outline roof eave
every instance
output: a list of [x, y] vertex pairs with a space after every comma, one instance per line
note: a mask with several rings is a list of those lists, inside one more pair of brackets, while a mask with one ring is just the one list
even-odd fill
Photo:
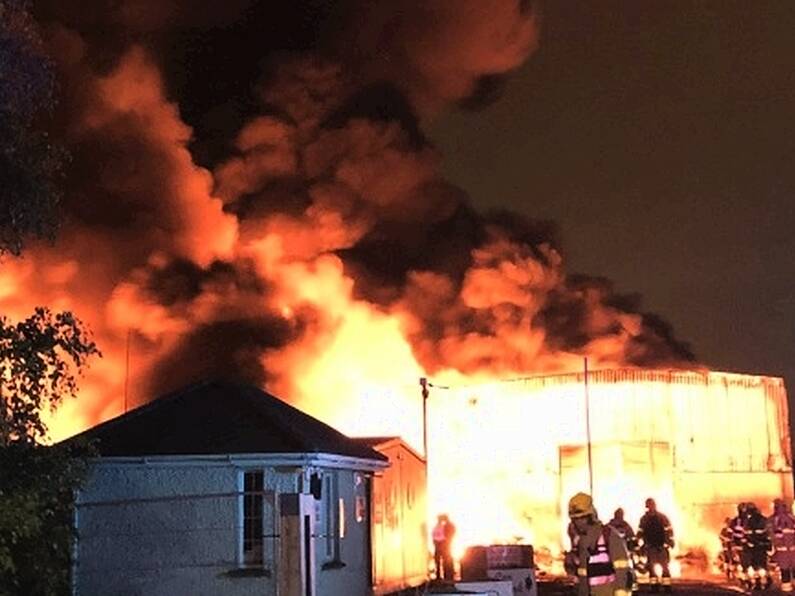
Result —
[[244, 467], [252, 467], [257, 465], [306, 467], [310, 466], [369, 471], [378, 471], [390, 466], [389, 461], [329, 453], [304, 452], [306, 453], [254, 453], [208, 454], [157, 455], [135, 456], [103, 456], [89, 459], [90, 463], [102, 465], [229, 465]]

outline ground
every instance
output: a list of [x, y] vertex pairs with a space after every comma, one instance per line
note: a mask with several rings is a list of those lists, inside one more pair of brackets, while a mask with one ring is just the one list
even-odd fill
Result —
[[[739, 587], [731, 586], [716, 579], [714, 582], [685, 580], [675, 580], [673, 587], [673, 596], [735, 596], [739, 593], [744, 593]], [[576, 596], [576, 589], [570, 580], [564, 579], [545, 578], [539, 581], [538, 596]], [[431, 584], [416, 591], [405, 592], [405, 594], [418, 594], [451, 593], [451, 587], [438, 584]], [[647, 585], [641, 585], [638, 596], [651, 596], [652, 593]], [[777, 589], [757, 593], [761, 596], [767, 595], [776, 596], [781, 594]], [[665, 596], [661, 592], [659, 596]]]
[[[725, 583], [700, 581], [684, 580], [674, 580], [673, 594], [680, 596], [735, 596], [739, 593], [745, 593], [738, 587], [729, 585]], [[539, 582], [539, 596], [573, 596], [576, 592], [574, 587], [569, 581], [555, 580], [544, 580]], [[638, 594], [642, 596], [648, 596], [652, 594], [648, 585], [641, 585]], [[758, 593], [761, 595], [767, 594], [771, 596], [781, 594], [777, 589]]]

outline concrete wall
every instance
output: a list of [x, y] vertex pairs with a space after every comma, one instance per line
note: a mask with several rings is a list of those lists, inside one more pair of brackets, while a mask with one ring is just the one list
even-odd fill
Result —
[[[363, 596], [370, 591], [369, 516], [356, 520], [356, 500], [366, 498], [366, 475], [349, 470], [308, 470], [293, 467], [281, 468], [265, 467], [265, 491], [273, 491], [274, 499], [265, 498], [265, 561], [263, 569], [241, 569], [239, 547], [240, 503], [239, 486], [241, 467], [221, 462], [159, 463], [99, 463], [94, 465], [88, 481], [78, 498], [77, 517], [78, 536], [74, 583], [76, 594], [88, 596], [229, 595], [256, 594], [260, 596], [275, 594], [278, 539], [266, 536], [279, 530], [273, 504], [277, 493], [308, 492], [308, 475], [315, 471], [328, 478], [334, 491], [323, 490], [322, 500], [316, 502], [314, 543], [315, 547], [317, 594]], [[340, 512], [340, 498], [344, 509], [344, 536], [335, 542], [342, 524], [332, 520], [333, 536], [328, 533], [328, 512]], [[247, 462], [247, 467], [264, 468]]]

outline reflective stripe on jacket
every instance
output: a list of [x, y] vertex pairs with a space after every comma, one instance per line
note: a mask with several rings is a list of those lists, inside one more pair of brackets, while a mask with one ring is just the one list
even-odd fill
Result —
[[749, 549], [759, 551], [767, 551], [770, 547], [770, 537], [768, 531], [768, 521], [764, 516], [757, 512], [750, 514], [745, 527], [747, 544]]
[[604, 590], [611, 590], [615, 596], [628, 595], [631, 588], [631, 576], [629, 566], [629, 559], [625, 542], [615, 530], [596, 521], [579, 540], [579, 562], [578, 573], [579, 579], [578, 596], [587, 596], [594, 593], [605, 594]]
[[795, 516], [788, 512], [781, 512], [774, 515], [770, 518], [768, 527], [774, 549], [773, 560], [781, 567], [787, 569], [795, 567]]
[[747, 537], [743, 519], [739, 515], [738, 517], [733, 518], [731, 524], [732, 540], [734, 547], [744, 547], [747, 541]]
[[590, 555], [588, 559], [586, 568], [589, 585], [593, 586], [597, 585], [601, 585], [615, 581], [615, 569], [610, 558], [607, 541], [605, 534], [609, 535], [610, 528], [606, 525], [603, 530], [598, 536], [595, 548], [589, 549]]

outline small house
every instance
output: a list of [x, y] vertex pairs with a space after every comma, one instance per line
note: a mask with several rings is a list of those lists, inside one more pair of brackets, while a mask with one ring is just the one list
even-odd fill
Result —
[[73, 595], [206, 595], [355, 596], [373, 593], [371, 510], [373, 475], [388, 467], [388, 458], [362, 442], [357, 442], [257, 388], [225, 382], [206, 382], [177, 391], [83, 432], [75, 438], [91, 440], [98, 452], [86, 483], [77, 495], [75, 514], [77, 537], [74, 547]]

